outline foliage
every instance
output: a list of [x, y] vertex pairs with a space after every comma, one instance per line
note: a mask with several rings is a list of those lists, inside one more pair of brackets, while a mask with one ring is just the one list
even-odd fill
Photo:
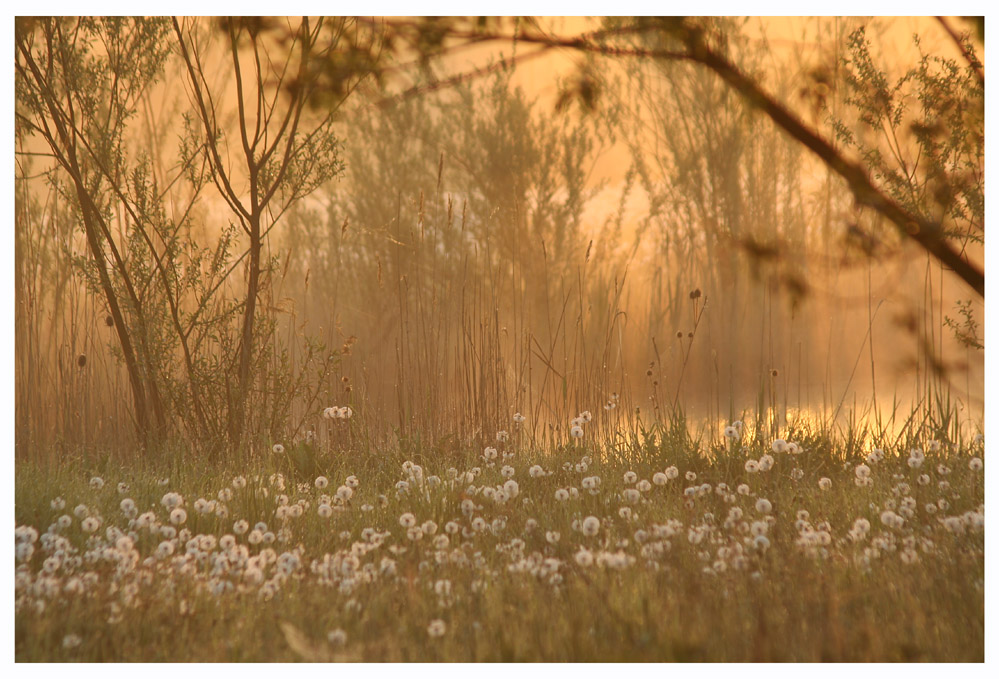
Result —
[[957, 301], [956, 307], [961, 319], [954, 319], [948, 316], [944, 317], [944, 324], [952, 330], [956, 338], [966, 347], [983, 350], [984, 346], [978, 332], [979, 324], [975, 319], [971, 300]]
[[[845, 100], [859, 121], [856, 131], [844, 120], [832, 119], [838, 140], [861, 157], [875, 179], [889, 195], [913, 213], [941, 223], [944, 235], [963, 244], [984, 242], [984, 83], [978, 78], [974, 65], [975, 45], [966, 37], [963, 45], [974, 62], [961, 64], [954, 59], [923, 53], [918, 63], [893, 81], [884, 66], [876, 63], [865, 29], [862, 25], [850, 35], [847, 42], [847, 55], [842, 59]], [[914, 43], [922, 52], [919, 37], [913, 36]]]

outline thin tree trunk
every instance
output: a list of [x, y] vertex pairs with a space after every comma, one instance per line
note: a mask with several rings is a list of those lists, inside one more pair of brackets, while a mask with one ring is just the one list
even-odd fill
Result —
[[234, 406], [234, 416], [230, 418], [230, 441], [235, 450], [241, 449], [244, 441], [246, 406], [249, 398], [251, 375], [251, 366], [254, 345], [253, 337], [256, 305], [260, 281], [260, 262], [261, 246], [259, 213], [253, 212], [250, 221], [250, 245], [248, 262], [249, 272], [241, 338], [237, 392]]
[[114, 327], [120, 343], [132, 391], [137, 432], [141, 440], [148, 443], [149, 429], [145, 391], [141, 373], [129, 333], [116, 295], [113, 290], [94, 220], [93, 209], [89, 202], [90, 198], [80, 180], [74, 177], [77, 192], [84, 218], [84, 226], [90, 251], [96, 263], [103, 292], [114, 322]]

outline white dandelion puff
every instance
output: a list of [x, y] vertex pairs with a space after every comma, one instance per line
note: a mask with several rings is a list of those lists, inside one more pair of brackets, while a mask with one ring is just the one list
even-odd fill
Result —
[[581, 530], [583, 534], [590, 537], [594, 536], [599, 532], [600, 526], [600, 522], [598, 518], [594, 516], [587, 516], [583, 521], [581, 525]]

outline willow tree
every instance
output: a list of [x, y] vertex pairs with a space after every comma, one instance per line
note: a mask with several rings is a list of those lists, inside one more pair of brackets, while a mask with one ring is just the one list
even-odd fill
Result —
[[[332, 129], [335, 113], [366, 73], [364, 61], [355, 62], [351, 55], [371, 52], [355, 49], [354, 22], [350, 19], [282, 21], [247, 18], [222, 19], [210, 28], [199, 22], [184, 24], [176, 18], [171, 22], [185, 68], [195, 122], [202, 129], [198, 143], [188, 145], [202, 155], [212, 182], [245, 240], [245, 293], [243, 298], [235, 383], [227, 393], [229, 443], [235, 450], [243, 447], [248, 404], [253, 391], [264, 320], [258, 303], [272, 267], [264, 260], [269, 235], [290, 207], [342, 171], [338, 141]], [[211, 63], [220, 64], [231, 77], [224, 86], [213, 86]], [[225, 115], [235, 107], [235, 117]]]
[[46, 173], [63, 198], [77, 214], [86, 239], [88, 257], [79, 263], [94, 288], [99, 291], [107, 307], [130, 383], [136, 429], [143, 442], [166, 429], [166, 417], [155, 369], [160, 351], [143, 300], [143, 290], [136, 277], [141, 275], [129, 261], [127, 237], [113, 227], [113, 211], [119, 203], [129, 169], [124, 139], [128, 121], [136, 111], [142, 94], [155, 82], [169, 53], [168, 24], [165, 20], [134, 18], [26, 18], [16, 21], [15, 52], [16, 131], [20, 139], [28, 137], [41, 142], [54, 163]]

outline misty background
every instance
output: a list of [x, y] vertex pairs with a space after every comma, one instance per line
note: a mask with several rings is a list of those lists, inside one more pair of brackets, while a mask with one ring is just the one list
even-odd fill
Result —
[[[249, 177], [240, 164], [240, 128], [255, 128], [253, 106], [237, 107], [236, 59], [250, 88], [256, 59], [264, 105], [274, 105], [270, 138], [279, 140], [285, 104], [281, 64], [299, 65], [288, 41], [300, 24], [282, 18], [241, 44], [215, 20], [187, 20], [157, 29], [148, 64], [157, 74], [121, 102], [120, 125], [99, 125], [115, 111], [114, 53], [97, 40], [86, 59], [112, 61], [78, 115], [105, 133], [83, 184], [108, 228], [101, 243], [119, 245], [109, 284], [119, 292], [131, 287], [139, 304], [122, 306], [158, 421], [155, 437], [219, 451], [231, 438], [238, 393], [247, 401], [239, 421], [252, 451], [325, 433], [324, 407], [350, 405], [354, 414], [350, 437], [407, 441], [435, 447], [489, 439], [524, 413], [524, 435], [537, 442], [564, 437], [570, 418], [587, 409], [608, 433], [682, 415], [689, 427], [717, 439], [721, 423], [745, 417], [779, 430], [801, 417], [836, 424], [869, 419], [884, 428], [903, 428], [920, 418], [949, 434], [981, 424], [983, 401], [982, 299], [923, 250], [858, 202], [844, 182], [707, 69], [685, 61], [611, 57], [558, 48], [527, 58], [537, 45], [487, 42], [421, 64], [419, 50], [397, 49], [376, 76], [345, 78], [342, 88], [319, 85], [301, 108], [300, 140], [264, 217], [253, 351], [247, 354], [245, 390], [238, 379], [247, 276], [247, 237], [211, 163], [228, 166], [233, 194], [249, 195]], [[984, 262], [984, 124], [982, 100], [954, 42], [932, 18], [718, 19], [707, 22], [730, 59], [851, 158], [862, 160], [882, 187], [914, 210], [941, 220], [969, 259]], [[87, 446], [132, 450], [141, 440], [119, 337], [81, 222], [86, 204], [30, 121], [44, 105], [33, 90], [19, 94], [16, 163], [16, 438], [18, 455], [44, 456]], [[315, 34], [329, 43], [332, 66], [384, 28], [377, 20], [332, 20]], [[204, 159], [209, 145], [177, 34], [181, 34], [220, 131], [218, 160]], [[544, 19], [535, 28], [565, 37], [601, 29], [601, 20]], [[940, 198], [941, 168], [964, 179], [959, 197]], [[635, 48], [659, 49], [656, 35], [630, 37]], [[933, 115], [948, 123], [927, 132]]]

